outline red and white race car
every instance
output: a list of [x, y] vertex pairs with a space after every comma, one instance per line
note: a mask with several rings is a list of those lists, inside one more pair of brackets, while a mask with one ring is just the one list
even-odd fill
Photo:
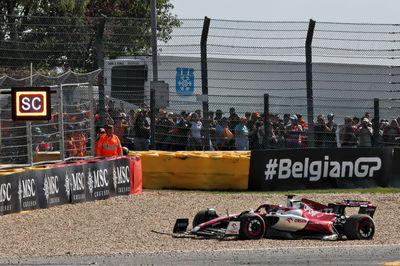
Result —
[[[214, 209], [208, 209], [199, 211], [195, 216], [193, 220], [193, 229], [187, 230], [189, 219], [177, 219], [173, 231], [176, 234], [183, 233], [197, 236], [208, 237], [220, 237], [235, 236], [241, 239], [259, 239], [263, 237], [269, 238], [288, 239], [315, 238], [325, 240], [354, 239], [365, 240], [369, 240], [373, 238], [375, 231], [375, 226], [373, 218], [376, 208], [372, 203], [368, 201], [346, 200], [326, 205], [306, 199], [297, 199], [292, 195], [287, 195], [287, 206], [268, 204], [261, 205], [255, 210], [245, 211], [239, 214], [234, 214], [223, 216], [219, 216]], [[358, 214], [347, 216], [345, 212], [347, 207], [359, 207]]]

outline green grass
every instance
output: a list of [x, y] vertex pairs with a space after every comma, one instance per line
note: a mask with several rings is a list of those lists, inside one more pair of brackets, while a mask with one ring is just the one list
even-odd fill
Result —
[[[224, 191], [220, 191], [212, 190], [214, 191], [200, 190], [195, 190], [173, 189], [162, 189], [161, 191], [179, 192], [186, 193], [244, 193], [265, 193], [288, 194], [298, 194], [321, 193], [400, 193], [400, 188], [386, 187], [373, 187], [369, 188], [362, 188], [340, 189], [329, 189], [307, 190], [302, 190], [280, 191]], [[161, 190], [149, 189], [143, 189], [148, 192], [155, 191], [159, 191]]]

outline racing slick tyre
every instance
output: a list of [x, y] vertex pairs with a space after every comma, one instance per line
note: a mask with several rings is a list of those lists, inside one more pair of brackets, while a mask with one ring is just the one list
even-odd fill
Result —
[[202, 223], [209, 221], [218, 217], [215, 210], [210, 208], [208, 209], [199, 211], [195, 216], [192, 223], [193, 227], [194, 227]]
[[264, 220], [260, 215], [253, 213], [247, 213], [240, 217], [240, 222], [239, 239], [245, 240], [246, 239], [258, 239], [262, 238], [265, 234], [266, 230], [266, 225]]
[[375, 225], [373, 220], [370, 216], [363, 214], [357, 214], [349, 217], [346, 221], [344, 225], [344, 233], [348, 240], [369, 240], [373, 238], [375, 231]]

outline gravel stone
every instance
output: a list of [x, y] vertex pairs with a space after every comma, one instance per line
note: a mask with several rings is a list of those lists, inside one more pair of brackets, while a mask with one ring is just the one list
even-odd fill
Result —
[[[17, 258], [41, 256], [74, 255], [132, 254], [143, 253], [155, 253], [169, 251], [181, 251], [276, 248], [283, 247], [338, 246], [344, 242], [312, 240], [271, 240], [267, 239], [243, 241], [239, 241], [232, 239], [206, 239], [184, 236], [175, 238], [171, 235], [173, 226], [177, 218], [189, 218], [191, 223], [194, 216], [199, 210], [207, 208], [215, 208], [219, 214], [236, 213], [250, 209], [256, 209], [260, 204], [267, 203], [286, 205], [286, 200], [284, 194], [256, 193], [213, 193], [191, 192], [147, 191], [141, 194], [114, 197], [109, 199], [76, 204], [70, 204], [44, 209], [1, 216], [0, 228], [2, 235], [0, 239], [0, 258]], [[307, 198], [324, 203], [335, 202], [343, 199], [364, 200], [372, 201], [377, 207], [375, 215], [376, 233], [374, 239], [370, 241], [346, 241], [350, 245], [367, 245], [400, 244], [400, 219], [398, 219], [400, 193], [385, 194], [377, 193], [332, 193], [330, 194], [302, 194], [296, 196]]]

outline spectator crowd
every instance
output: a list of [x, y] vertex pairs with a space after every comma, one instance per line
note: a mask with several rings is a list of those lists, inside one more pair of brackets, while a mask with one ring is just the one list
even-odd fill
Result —
[[[253, 112], [247, 112], [242, 116], [236, 113], [235, 107], [229, 108], [229, 112], [225, 113], [221, 110], [210, 111], [205, 118], [201, 110], [173, 112], [161, 109], [155, 114], [155, 124], [151, 128], [150, 109], [145, 103], [133, 110], [126, 111], [122, 103], [117, 107], [114, 101], [108, 99], [105, 114], [105, 121], [100, 119], [99, 108], [95, 113], [95, 123], [97, 136], [96, 145], [96, 153], [107, 154], [104, 150], [118, 142], [110, 140], [112, 135], [119, 138], [118, 150], [111, 153], [121, 154], [120, 144], [123, 148], [123, 154], [130, 150], [147, 150], [152, 149], [169, 151], [196, 150], [252, 150], [268, 148], [275, 149], [290, 148], [319, 147], [333, 148], [340, 147], [365, 147], [400, 146], [400, 117], [389, 121], [384, 119], [375, 124], [369, 113], [365, 113], [360, 117], [345, 117], [336, 123], [335, 114], [318, 115], [312, 123], [313, 133], [312, 137], [309, 124], [301, 114], [286, 113], [282, 115], [269, 113], [266, 118], [263, 113]], [[85, 156], [90, 149], [90, 114], [87, 107], [80, 110], [79, 106], [72, 106], [63, 114], [64, 136], [64, 149], [66, 158]], [[25, 123], [21, 122], [2, 119], [2, 156], [1, 161], [26, 161], [26, 147], [27, 143]], [[51, 121], [36, 122], [32, 127], [32, 151], [60, 151], [60, 114], [54, 113]], [[108, 135], [110, 139], [102, 138], [106, 132], [109, 125], [112, 125], [113, 132]], [[2, 109], [2, 117], [10, 116], [7, 109]], [[103, 151], [99, 153], [98, 144], [102, 144]], [[154, 128], [154, 140], [151, 139], [151, 132]], [[312, 145], [310, 141], [311, 136], [314, 140]], [[263, 125], [267, 120], [267, 126]]]
[[[185, 150], [250, 150], [268, 148], [278, 149], [283, 148], [299, 148], [311, 146], [309, 125], [303, 118], [302, 114], [292, 114], [286, 113], [282, 117], [278, 114], [267, 114], [268, 118], [264, 120], [264, 114], [256, 112], [247, 112], [242, 116], [237, 114], [233, 106], [226, 114], [219, 110], [209, 112], [207, 117], [203, 117], [201, 110], [173, 112], [161, 109], [157, 113], [155, 117], [154, 134], [154, 149], [170, 151]], [[340, 126], [336, 123], [334, 114], [318, 115], [312, 123], [314, 131], [314, 147], [325, 147], [329, 148], [346, 147], [398, 146], [400, 142], [400, 118], [389, 121], [385, 120], [380, 120], [378, 132], [374, 132], [372, 125], [374, 121], [368, 112], [361, 117], [345, 117]], [[122, 104], [118, 109], [111, 100], [106, 113], [107, 124], [113, 124], [116, 135], [120, 138], [122, 146], [127, 147], [131, 150], [148, 150], [151, 144], [150, 111], [146, 104], [142, 104], [138, 109], [125, 112]], [[268, 126], [264, 127], [264, 121], [268, 121]], [[102, 127], [97, 120], [97, 127]]]

